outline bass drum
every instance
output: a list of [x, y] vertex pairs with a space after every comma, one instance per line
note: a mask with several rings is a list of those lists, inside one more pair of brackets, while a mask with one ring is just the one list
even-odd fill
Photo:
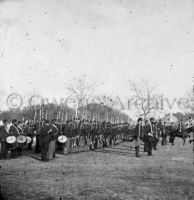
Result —
[[60, 135], [58, 138], [58, 142], [60, 143], [64, 143], [68, 140], [66, 136], [64, 135]]
[[6, 141], [8, 144], [12, 144], [16, 142], [16, 137], [14, 136], [9, 136], [6, 138]]
[[16, 137], [14, 136], [8, 136], [6, 139], [7, 145], [8, 143], [8, 148], [10, 149], [16, 147], [17, 143], [16, 145]]
[[25, 136], [23, 135], [21, 135], [17, 137], [17, 142], [20, 144], [24, 144], [27, 140]]
[[32, 140], [31, 137], [27, 136], [26, 137], [26, 141], [28, 145]]

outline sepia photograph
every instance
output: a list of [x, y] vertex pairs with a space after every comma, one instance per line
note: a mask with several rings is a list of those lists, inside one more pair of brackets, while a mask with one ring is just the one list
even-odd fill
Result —
[[0, 138], [0, 200], [194, 200], [194, 0], [12, 0], [0, 0]]

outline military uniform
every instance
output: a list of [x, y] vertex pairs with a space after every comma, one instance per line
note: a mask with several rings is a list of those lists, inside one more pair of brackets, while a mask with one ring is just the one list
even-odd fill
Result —
[[48, 155], [48, 159], [50, 160], [54, 158], [55, 156], [55, 144], [57, 137], [57, 136], [59, 133], [59, 131], [56, 125], [55, 124], [51, 124], [49, 132], [50, 136], [49, 144]]
[[151, 156], [152, 155], [152, 151], [153, 141], [154, 140], [153, 135], [153, 125], [151, 123], [147, 123], [149, 124], [145, 125], [144, 132], [145, 130], [145, 135], [147, 143], [147, 148], [148, 156]]
[[1, 153], [0, 151], [1, 158], [2, 158], [6, 159], [8, 154], [8, 144], [6, 143], [6, 139], [9, 135], [9, 131], [7, 127], [4, 125], [0, 127], [0, 137], [1, 149]]
[[163, 126], [162, 124], [162, 134], [161, 132], [162, 139], [162, 143], [160, 144], [165, 145], [167, 145], [167, 131], [165, 122]]
[[140, 122], [138, 122], [134, 130], [134, 134], [133, 138], [135, 142], [135, 147], [136, 157], [139, 157], [140, 141], [140, 140], [143, 130], [142, 126]]
[[[10, 127], [9, 131], [9, 135], [11, 136], [15, 136], [17, 138], [20, 134], [20, 133], [16, 125], [17, 124], [12, 124]], [[9, 146], [10, 152], [11, 150], [11, 156], [10, 154], [11, 158], [16, 158], [18, 153], [17, 151], [19, 150], [17, 148], [18, 146], [16, 142], [14, 144], [10, 145]]]
[[41, 157], [43, 161], [47, 161], [48, 159], [48, 151], [49, 147], [50, 137], [49, 130], [50, 132], [51, 128], [49, 125], [45, 125], [40, 129], [40, 133], [41, 147]]

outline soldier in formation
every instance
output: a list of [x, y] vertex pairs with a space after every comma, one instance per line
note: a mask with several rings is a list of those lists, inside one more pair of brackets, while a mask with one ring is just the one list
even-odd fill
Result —
[[[140, 150], [141, 142], [144, 142], [144, 152], [147, 152], [148, 156], [152, 156], [152, 150], [157, 150], [160, 137], [161, 137], [161, 145], [167, 145], [167, 135], [174, 129], [174, 125], [168, 126], [160, 120], [157, 122], [153, 117], [144, 122], [142, 118], [138, 118], [135, 128], [128, 123], [121, 123], [101, 122], [96, 120], [90, 121], [86, 119], [75, 118], [73, 119], [69, 119], [65, 121], [55, 120], [49, 121], [45, 119], [42, 119], [37, 122], [31, 121], [18, 121], [14, 118], [10, 124], [7, 120], [3, 120], [3, 124], [0, 129], [1, 158], [7, 158], [9, 153], [11, 158], [15, 158], [22, 155], [23, 150], [30, 150], [34, 149], [37, 154], [41, 153], [41, 159], [44, 161], [48, 161], [55, 158], [55, 150], [60, 151], [65, 154], [69, 153], [89, 150], [93, 151], [102, 148], [110, 147], [118, 144], [124, 141], [128, 141], [132, 138], [135, 145], [135, 156], [140, 157]], [[170, 134], [170, 141], [173, 146], [175, 135]], [[178, 129], [183, 131], [182, 122], [178, 125]], [[58, 140], [60, 136], [63, 140]]]

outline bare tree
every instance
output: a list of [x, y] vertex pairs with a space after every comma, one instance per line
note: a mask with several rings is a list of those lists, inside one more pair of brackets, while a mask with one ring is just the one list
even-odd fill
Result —
[[182, 103], [181, 108], [184, 112], [189, 113], [193, 113], [194, 111], [194, 89], [193, 87], [193, 91], [188, 92], [185, 97], [185, 98], [182, 99], [186, 101]]
[[133, 98], [136, 100], [132, 103], [134, 103], [136, 110], [137, 108], [138, 115], [144, 118], [144, 120], [157, 109], [158, 105], [157, 96], [155, 91], [155, 87], [153, 85], [152, 86], [148, 80], [143, 80], [139, 83], [129, 80], [129, 82], [130, 90], [131, 90], [133, 94]]
[[86, 106], [89, 101], [90, 97], [91, 98], [99, 84], [98, 84], [94, 81], [89, 81], [86, 74], [84, 74], [79, 77], [77, 77], [70, 81], [66, 83], [66, 87], [69, 92], [70, 92], [70, 96], [75, 99], [77, 103], [77, 107], [82, 109], [81, 113], [83, 114], [84, 110], [83, 111], [84, 106]]

